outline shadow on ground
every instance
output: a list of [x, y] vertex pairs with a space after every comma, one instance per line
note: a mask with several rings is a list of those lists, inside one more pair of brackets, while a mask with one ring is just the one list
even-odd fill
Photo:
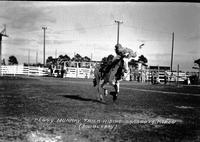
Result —
[[107, 104], [98, 100], [86, 98], [84, 98], [78, 95], [60, 95], [60, 96], [71, 99], [76, 100], [83, 101], [94, 102], [103, 104]]

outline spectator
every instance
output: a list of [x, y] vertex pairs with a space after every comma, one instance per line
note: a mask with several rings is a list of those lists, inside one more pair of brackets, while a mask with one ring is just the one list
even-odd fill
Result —
[[152, 79], [154, 79], [154, 75], [152, 71], [151, 76], [151, 83], [154, 84], [154, 80]]
[[165, 73], [164, 78], [164, 83], [166, 86], [167, 82], [167, 75]]
[[64, 67], [62, 65], [61, 70], [61, 78], [65, 77], [64, 76]]

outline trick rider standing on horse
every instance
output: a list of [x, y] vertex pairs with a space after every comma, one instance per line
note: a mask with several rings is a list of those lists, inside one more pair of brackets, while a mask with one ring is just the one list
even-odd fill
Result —
[[[133, 50], [129, 48], [122, 47], [122, 45], [120, 44], [116, 44], [115, 47], [116, 56], [114, 57], [112, 61], [106, 60], [109, 62], [105, 64], [104, 62], [101, 66], [100, 72], [101, 70], [102, 74], [102, 78], [104, 78], [106, 73], [108, 73], [112, 67], [114, 67], [120, 59], [125, 57], [128, 58], [132, 57], [136, 57], [136, 53], [133, 53]], [[125, 73], [124, 69], [122, 69], [118, 71], [117, 72], [115, 76], [119, 79], [121, 79], [124, 75], [124, 71]]]

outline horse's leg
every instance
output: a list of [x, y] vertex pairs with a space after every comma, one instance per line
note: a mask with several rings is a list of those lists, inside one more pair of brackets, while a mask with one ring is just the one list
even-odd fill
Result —
[[96, 79], [97, 83], [97, 86], [96, 84], [98, 94], [97, 99], [97, 100], [102, 101], [104, 101], [102, 93], [102, 90], [105, 83], [104, 84], [104, 80], [102, 84], [101, 85], [101, 81], [99, 78], [97, 81]]
[[107, 82], [104, 80], [101, 85], [101, 89], [103, 89], [104, 96], [107, 96], [108, 92], [107, 89], [104, 88], [104, 86]]
[[101, 100], [103, 100], [103, 96], [101, 94], [101, 83], [100, 85], [101, 79], [101, 73], [100, 73], [98, 68], [95, 68], [94, 73], [93, 86], [96, 87], [98, 93], [97, 96], [97, 100], [103, 101]]
[[98, 95], [97, 99], [100, 101], [103, 101], [103, 96], [101, 92], [102, 84], [99, 82], [101, 82], [100, 78], [97, 82], [97, 89]]
[[102, 85], [98, 84], [98, 89], [97, 87], [99, 97], [98, 98], [99, 101], [103, 101], [103, 95], [101, 93], [101, 86]]
[[116, 101], [117, 99], [117, 98], [119, 91], [119, 81], [116, 81], [114, 85], [113, 84], [115, 91], [115, 93], [113, 95], [113, 101]]
[[116, 83], [114, 85], [115, 91], [117, 95], [119, 92], [119, 81], [116, 81]]
[[102, 101], [101, 89], [99, 88], [101, 88], [100, 81], [101, 81], [99, 76], [96, 74], [95, 73], [95, 78], [93, 80], [93, 86], [96, 87], [98, 93], [96, 97], [98, 101], [99, 100]]
[[101, 89], [102, 88], [105, 96], [107, 96], [108, 92], [107, 89], [104, 88], [104, 86], [106, 83], [105, 79], [101, 85]]
[[118, 89], [119, 91], [118, 86], [115, 81], [109, 81], [109, 84], [114, 87], [114, 91], [110, 92], [110, 95], [114, 96], [113, 97], [113, 101], [116, 101], [118, 92], [119, 92]]

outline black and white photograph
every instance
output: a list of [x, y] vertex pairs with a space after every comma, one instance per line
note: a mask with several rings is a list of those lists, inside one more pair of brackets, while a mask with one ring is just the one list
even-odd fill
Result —
[[89, 1], [0, 1], [0, 142], [200, 142], [200, 3], [194, 2], [135, 2], [127, 1], [123, 2]]

